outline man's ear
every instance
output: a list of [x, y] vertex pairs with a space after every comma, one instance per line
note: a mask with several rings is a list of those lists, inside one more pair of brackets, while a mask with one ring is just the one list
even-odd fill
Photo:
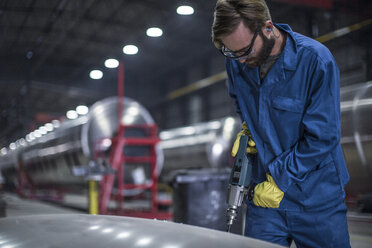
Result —
[[273, 26], [273, 24], [271, 20], [267, 20], [264, 25], [265, 31], [269, 33], [272, 32]]

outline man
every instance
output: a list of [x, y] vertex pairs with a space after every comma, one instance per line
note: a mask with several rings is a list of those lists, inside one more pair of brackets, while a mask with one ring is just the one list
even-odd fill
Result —
[[[333, 57], [327, 48], [314, 40], [292, 31], [287, 24], [274, 24], [271, 20], [269, 10], [264, 0], [217, 0], [212, 29], [212, 39], [216, 47], [225, 55], [228, 78], [229, 93], [236, 103], [237, 112], [244, 123], [242, 132], [238, 136], [238, 140], [241, 134], [249, 134], [255, 142], [257, 151], [253, 163], [252, 180], [255, 185], [253, 201], [248, 202], [245, 235], [283, 245], [289, 246], [293, 240], [297, 247], [350, 247], [347, 224], [344, 187], [349, 178], [340, 144], [340, 120], [339, 71]], [[233, 148], [233, 156], [237, 149], [237, 141]]]

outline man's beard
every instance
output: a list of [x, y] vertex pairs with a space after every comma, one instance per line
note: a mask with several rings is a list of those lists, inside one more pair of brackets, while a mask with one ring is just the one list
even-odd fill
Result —
[[262, 31], [259, 31], [259, 34], [263, 41], [263, 45], [261, 49], [257, 55], [251, 58], [249, 58], [246, 60], [246, 64], [251, 67], [257, 67], [264, 63], [267, 60], [270, 55], [275, 44], [275, 39], [273, 38], [268, 38], [264, 35], [263, 35]]

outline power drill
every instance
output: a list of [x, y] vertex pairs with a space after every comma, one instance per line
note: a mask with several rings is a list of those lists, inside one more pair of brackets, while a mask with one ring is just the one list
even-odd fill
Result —
[[249, 188], [251, 179], [252, 165], [250, 161], [246, 155], [246, 150], [249, 139], [247, 135], [242, 135], [240, 138], [239, 148], [234, 161], [231, 171], [229, 184], [227, 194], [227, 204], [228, 206], [226, 215], [227, 227], [227, 232], [231, 232], [231, 227], [237, 215], [237, 209], [241, 206], [243, 201], [248, 194], [250, 199], [253, 198], [253, 188], [251, 189]]

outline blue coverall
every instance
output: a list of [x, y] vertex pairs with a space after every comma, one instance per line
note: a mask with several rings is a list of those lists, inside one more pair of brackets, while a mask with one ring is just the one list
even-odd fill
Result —
[[333, 57], [328, 49], [319, 42], [292, 31], [287, 24], [275, 24], [275, 27], [287, 33], [286, 44], [280, 56], [262, 82], [260, 79], [258, 66], [254, 68], [235, 60], [226, 59], [226, 67], [228, 78], [229, 94], [235, 101], [237, 112], [246, 123], [256, 144], [258, 153], [253, 163], [252, 177], [253, 183], [257, 184], [266, 180], [266, 173], [270, 173], [278, 186], [285, 194], [278, 209], [257, 207], [252, 202], [248, 202], [247, 219], [245, 233], [249, 236], [288, 246], [293, 239], [298, 247], [349, 247], [349, 237], [347, 225], [344, 187], [348, 181], [349, 177], [340, 144], [340, 122], [339, 71]]

